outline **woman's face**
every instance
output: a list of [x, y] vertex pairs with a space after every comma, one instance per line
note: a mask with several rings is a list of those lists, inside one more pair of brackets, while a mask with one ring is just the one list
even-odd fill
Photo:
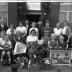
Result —
[[36, 23], [34, 21], [32, 24], [32, 27], [35, 27], [36, 25]]
[[67, 22], [64, 22], [64, 26], [67, 26]]
[[59, 29], [60, 27], [60, 23], [57, 23], [56, 27]]
[[3, 38], [5, 38], [5, 33], [3, 31], [1, 34], [2, 39]]

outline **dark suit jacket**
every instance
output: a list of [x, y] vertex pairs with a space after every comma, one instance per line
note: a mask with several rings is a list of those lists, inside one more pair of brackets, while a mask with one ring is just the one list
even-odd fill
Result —
[[8, 29], [7, 25], [4, 25], [3, 29], [0, 25], [0, 32], [3, 31], [7, 32], [5, 31]]

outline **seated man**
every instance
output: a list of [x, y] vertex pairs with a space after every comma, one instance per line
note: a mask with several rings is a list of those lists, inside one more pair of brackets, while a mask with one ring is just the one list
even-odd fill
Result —
[[52, 40], [48, 41], [48, 47], [51, 49], [57, 49], [58, 45], [58, 40], [57, 42], [55, 34], [51, 34], [51, 39]]
[[59, 38], [58, 44], [58, 48], [61, 49], [67, 49], [68, 45], [67, 46], [67, 42], [64, 42], [64, 38], [65, 37], [61, 36]]

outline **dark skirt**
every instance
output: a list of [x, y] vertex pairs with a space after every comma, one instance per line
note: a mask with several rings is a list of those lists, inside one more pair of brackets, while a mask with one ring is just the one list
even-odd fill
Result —
[[67, 42], [68, 38], [68, 36], [67, 35], [63, 35], [64, 39], [64, 42]]

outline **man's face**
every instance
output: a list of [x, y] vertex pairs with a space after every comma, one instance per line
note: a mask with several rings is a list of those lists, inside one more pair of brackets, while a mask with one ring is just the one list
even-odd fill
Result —
[[46, 23], [46, 27], [49, 27], [49, 23]]
[[10, 28], [13, 28], [13, 25], [10, 25]]
[[5, 33], [3, 31], [1, 34], [1, 37], [5, 38], [3, 37], [5, 37]]
[[24, 24], [29, 25], [29, 22], [27, 21], [24, 22], [26, 23]]
[[34, 21], [32, 24], [32, 27], [35, 27], [36, 25], [36, 23]]
[[23, 26], [23, 25], [20, 21], [19, 24], [20, 27]]
[[45, 31], [44, 36], [47, 37], [48, 35], [47, 31], [46, 33]]

